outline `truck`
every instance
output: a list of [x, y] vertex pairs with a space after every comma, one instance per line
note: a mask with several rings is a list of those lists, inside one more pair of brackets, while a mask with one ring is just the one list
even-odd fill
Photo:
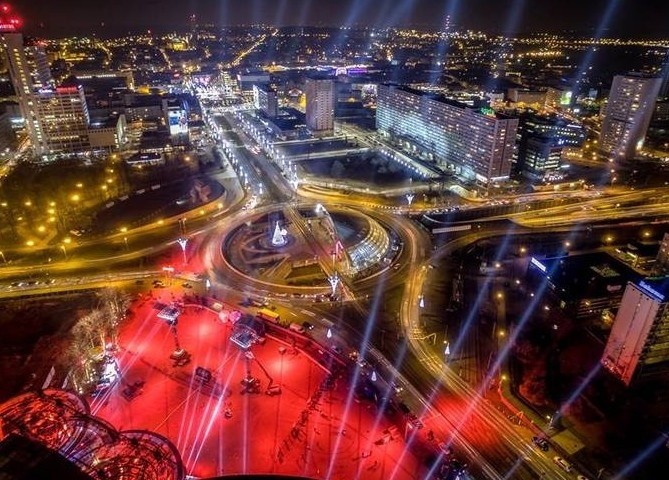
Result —
[[267, 321], [277, 324], [281, 323], [280, 322], [280, 316], [278, 313], [266, 308], [262, 308], [257, 311], [256, 317], [260, 318]]

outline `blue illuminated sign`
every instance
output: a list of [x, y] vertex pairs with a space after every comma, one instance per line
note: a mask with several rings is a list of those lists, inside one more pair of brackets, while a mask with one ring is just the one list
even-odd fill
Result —
[[658, 300], [663, 301], [665, 300], [665, 296], [661, 294], [651, 286], [644, 281], [641, 281], [638, 285], [639, 287], [658, 299]]

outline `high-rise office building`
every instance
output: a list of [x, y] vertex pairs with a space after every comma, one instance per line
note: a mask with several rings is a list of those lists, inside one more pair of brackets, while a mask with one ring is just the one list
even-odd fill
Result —
[[334, 128], [335, 89], [333, 80], [329, 78], [307, 78], [305, 86], [306, 106], [306, 120], [307, 128], [314, 133], [324, 133], [331, 132]]
[[2, 23], [0, 27], [0, 46], [4, 53], [6, 63], [24, 121], [26, 130], [32, 146], [37, 154], [43, 154], [41, 147], [44, 137], [37, 114], [34, 96], [35, 87], [34, 85], [27, 53], [24, 47], [24, 39], [22, 34], [15, 30], [17, 25]]
[[650, 121], [653, 114], [661, 83], [661, 79], [640, 74], [615, 75], [607, 103], [603, 111], [604, 117], [599, 142], [599, 146], [602, 153], [616, 159], [629, 159], [634, 157], [637, 151], [643, 144]]
[[55, 83], [51, 73], [48, 58], [45, 49], [45, 44], [34, 39], [26, 39], [24, 41], [24, 47], [33, 86], [34, 89], [49, 88], [54, 87]]
[[[59, 103], [55, 99], [61, 95], [54, 90], [54, 84], [43, 45], [39, 42], [25, 38], [19, 30], [20, 22], [11, 17], [6, 6], [0, 13], [0, 47], [4, 53], [6, 63], [24, 121], [25, 128], [35, 154], [40, 155], [62, 152], [60, 146], [68, 143], [59, 131], [70, 129], [72, 118], [63, 118], [60, 125], [52, 118], [41, 118], [41, 110], [50, 115], [59, 110], [72, 110], [68, 108], [51, 108]], [[57, 136], [52, 139], [47, 138], [52, 132]], [[58, 147], [55, 151], [51, 152], [51, 146]], [[77, 109], [75, 100], [72, 108]], [[80, 144], [76, 140], [73, 144]]]
[[403, 143], [439, 164], [453, 170], [462, 177], [475, 180], [484, 185], [495, 181], [509, 179], [515, 148], [518, 119], [502, 115], [487, 107], [482, 108], [469, 106], [463, 103], [405, 87], [393, 85], [380, 85], [378, 89], [377, 116], [377, 129], [383, 134]]
[[603, 366], [628, 386], [642, 371], [649, 373], [668, 365], [669, 357], [669, 301], [667, 297], [669, 286], [669, 276], [658, 279], [646, 279], [636, 283], [628, 282], [601, 360]]
[[277, 91], [268, 86], [264, 85], [254, 85], [253, 88], [254, 104], [255, 108], [271, 118], [278, 116], [278, 106]]
[[584, 127], [579, 124], [570, 122], [563, 118], [554, 115], [544, 116], [535, 114], [521, 116], [520, 134], [549, 136], [555, 139], [559, 143], [567, 147], [575, 147], [580, 148], [586, 140], [586, 132]]
[[79, 87], [60, 87], [53, 89], [42, 89], [35, 95], [36, 110], [44, 136], [44, 140], [41, 144], [44, 153], [51, 155], [64, 154], [83, 151], [89, 149], [88, 127], [90, 120], [83, 89], [80, 85]]
[[533, 180], [542, 180], [550, 178], [551, 175], [555, 175], [560, 170], [563, 147], [561, 141], [550, 136], [532, 135], [522, 139], [519, 149], [519, 170], [522, 175]]

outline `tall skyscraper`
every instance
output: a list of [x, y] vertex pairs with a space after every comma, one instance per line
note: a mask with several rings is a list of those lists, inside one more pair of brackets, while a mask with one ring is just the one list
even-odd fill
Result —
[[35, 89], [55, 87], [55, 83], [52, 76], [45, 49], [45, 45], [41, 42], [34, 39], [24, 39], [24, 45], [32, 82]]
[[516, 133], [518, 126], [518, 120], [498, 113], [487, 107], [481, 108], [470, 106], [460, 102], [433, 95], [406, 87], [391, 85], [380, 85], [378, 89], [377, 118], [377, 129], [382, 133], [415, 149], [442, 166], [466, 178], [474, 180], [486, 186], [495, 181], [508, 179], [515, 150]]
[[5, 60], [25, 124], [26, 130], [32, 146], [38, 154], [42, 153], [39, 148], [44, 139], [37, 116], [33, 95], [34, 88], [28, 60], [24, 46], [24, 39], [22, 34], [16, 30], [17, 24], [3, 22], [0, 26], [0, 44], [5, 56]]
[[651, 371], [663, 366], [668, 367], [669, 355], [669, 301], [667, 297], [669, 286], [669, 277], [658, 279], [647, 279], [636, 283], [628, 282], [601, 360], [603, 366], [628, 386], [642, 370]]
[[315, 78], [307, 78], [305, 86], [306, 106], [306, 121], [308, 129], [317, 134], [331, 132], [334, 128], [335, 89], [333, 80], [329, 78]]
[[615, 75], [612, 85], [607, 104], [603, 112], [604, 118], [600, 135], [599, 146], [602, 153], [616, 159], [629, 159], [634, 157], [637, 151], [643, 144], [650, 121], [653, 114], [661, 83], [661, 79], [640, 74]]
[[49, 153], [45, 134], [38, 110], [38, 102], [39, 90], [45, 88], [52, 88], [54, 84], [43, 47], [39, 42], [27, 41], [19, 30], [20, 22], [10, 15], [9, 7], [3, 5], [0, 14], [0, 44], [25, 124], [25, 128], [35, 154], [41, 155]]

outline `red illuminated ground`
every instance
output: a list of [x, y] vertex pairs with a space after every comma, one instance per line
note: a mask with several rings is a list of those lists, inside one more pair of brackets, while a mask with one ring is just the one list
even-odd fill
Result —
[[[327, 376], [327, 372], [307, 356], [276, 339], [268, 338], [266, 345], [252, 347], [253, 354], [282, 389], [282, 395], [271, 396], [264, 394], [269, 381], [256, 362], [250, 362], [230, 340], [231, 326], [220, 322], [214, 313], [189, 306], [179, 320], [178, 334], [181, 345], [192, 354], [191, 364], [176, 368], [168, 357], [174, 349], [174, 339], [166, 323], [156, 317], [153, 299], [138, 302], [133, 308], [134, 314], [121, 331], [119, 361], [123, 379], [108, 394], [92, 400], [92, 411], [120, 429], [149, 429], [165, 436], [178, 447], [188, 474], [200, 477], [237, 473], [278, 473], [337, 479], [363, 478], [372, 480], [421, 478], [422, 469], [412, 454], [405, 454], [401, 433], [394, 429], [387, 435], [390, 424], [383, 416], [377, 419], [375, 406], [365, 402], [350, 401], [349, 412], [345, 415], [345, 404], [349, 390], [343, 379], [336, 380], [333, 390], [326, 390], [310, 412], [307, 405]], [[212, 383], [225, 387], [225, 394], [197, 389], [197, 384], [191, 384], [192, 373], [198, 365], [214, 372]], [[241, 395], [241, 381], [246, 374], [247, 362], [251, 363], [251, 374], [261, 380], [261, 393]], [[130, 400], [121, 392], [136, 381], [145, 381], [140, 394]], [[161, 291], [165, 302], [171, 301], [171, 293], [166, 289]], [[229, 407], [233, 417], [225, 419], [224, 412]], [[386, 443], [377, 442], [384, 437], [393, 439]], [[287, 347], [283, 355], [278, 351], [281, 346]], [[291, 432], [297, 424], [299, 432]]]

